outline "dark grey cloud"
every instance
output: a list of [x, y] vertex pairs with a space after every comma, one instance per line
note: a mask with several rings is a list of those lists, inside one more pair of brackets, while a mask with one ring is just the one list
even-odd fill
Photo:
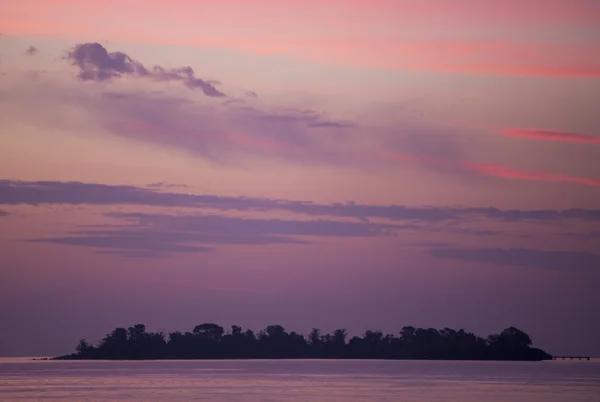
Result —
[[[300, 111], [285, 109], [278, 112], [271, 114], [264, 114], [259, 116], [260, 119], [273, 122], [293, 123], [300, 122], [306, 123], [310, 124], [318, 120], [319, 116], [317, 112], [310, 110], [304, 110]], [[247, 111], [254, 111], [254, 109], [246, 108]]]
[[359, 222], [349, 222], [326, 220], [311, 220], [307, 221], [274, 219], [257, 219], [230, 217], [219, 215], [188, 215], [176, 216], [160, 214], [130, 213], [109, 213], [109, 217], [126, 219], [144, 227], [156, 227], [166, 230], [188, 231], [201, 230], [211, 234], [224, 234], [231, 236], [279, 235], [288, 236], [350, 237], [367, 237], [392, 235], [394, 229], [416, 229], [416, 226], [408, 225], [400, 225]]
[[356, 124], [351, 122], [345, 122], [330, 120], [324, 115], [313, 110], [300, 110], [287, 108], [274, 110], [270, 113], [265, 113], [253, 108], [251, 107], [239, 108], [251, 116], [259, 120], [275, 124], [300, 124], [306, 127], [313, 128], [344, 128], [357, 126]]
[[453, 233], [469, 235], [480, 236], [494, 236], [502, 234], [502, 232], [494, 230], [484, 229], [478, 229], [458, 228], [450, 228]]
[[28, 55], [34, 55], [38, 53], [40, 51], [34, 46], [32, 45], [24, 52]]
[[562, 235], [569, 237], [574, 237], [584, 239], [593, 239], [600, 238], [600, 230], [592, 230], [594, 231], [590, 231], [583, 233], [565, 233]]
[[119, 77], [123, 75], [140, 76], [148, 76], [151, 72], [139, 62], [133, 59], [124, 53], [120, 52], [109, 52], [100, 43], [85, 43], [77, 45], [67, 53], [67, 58], [71, 63], [79, 68], [78, 77], [83, 80], [100, 81], [104, 81]]
[[216, 89], [215, 84], [216, 86], [220, 82], [212, 80], [208, 81], [196, 77], [194, 70], [190, 67], [182, 67], [170, 69], [166, 69], [160, 66], [154, 66], [154, 67], [151, 73], [152, 77], [160, 80], [173, 81], [181, 81], [186, 86], [191, 89], [199, 89], [203, 91], [205, 95], [212, 97], [222, 97], [226, 95], [224, 93]]
[[0, 210], [0, 217], [7, 216], [11, 214], [5, 211]]
[[264, 114], [255, 109], [249, 108], [244, 108], [248, 112], [252, 112], [260, 119], [266, 121], [277, 123], [302, 123], [308, 127], [339, 128], [352, 127], [356, 125], [351, 122], [339, 122], [326, 119], [322, 114], [312, 110], [306, 110], [286, 109], [276, 110], [270, 114]]
[[308, 244], [311, 238], [326, 237], [368, 237], [393, 235], [393, 229], [404, 228], [400, 225], [392, 225], [333, 221], [329, 220], [303, 221], [272, 219], [252, 219], [214, 215], [174, 215], [133, 213], [109, 213], [110, 217], [120, 219], [128, 225], [99, 227], [94, 229], [74, 231], [67, 236], [31, 239], [27, 241], [90, 247], [108, 253], [131, 257], [164, 257], [178, 253], [194, 253], [211, 251], [215, 246], [223, 245]]
[[319, 121], [315, 122], [312, 122], [308, 124], [309, 127], [322, 128], [342, 128], [351, 127], [355, 126], [355, 124], [350, 122], [345, 122], [325, 121]]
[[67, 53], [66, 57], [71, 63], [79, 68], [78, 76], [81, 80], [101, 82], [124, 76], [141, 77], [150, 77], [158, 80], [169, 81], [179, 81], [189, 88], [202, 90], [205, 95], [212, 97], [222, 97], [226, 95], [215, 87], [216, 81], [209, 81], [196, 77], [194, 70], [190, 67], [181, 67], [169, 69], [157, 65], [150, 69], [123, 52], [108, 52], [106, 48], [98, 43], [79, 43]]
[[69, 236], [31, 239], [30, 242], [59, 244], [65, 245], [89, 247], [99, 249], [101, 253], [105, 253], [131, 257], [144, 257], [151, 258], [164, 257], [177, 253], [194, 253], [212, 251], [211, 247], [202, 246], [184, 243], [200, 240], [190, 235], [180, 234], [155, 232], [141, 229], [88, 232], [73, 232]]
[[146, 187], [151, 188], [188, 188], [188, 186], [184, 184], [172, 183], [157, 182], [155, 183], [151, 183], [146, 186]]
[[242, 104], [246, 102], [242, 99], [234, 98], [230, 99], [228, 99], [222, 102], [223, 105], [240, 104]]
[[[83, 204], [108, 205], [113, 204], [148, 205], [177, 206], [177, 201], [173, 200], [170, 202], [162, 198], [161, 193], [147, 189], [130, 186], [115, 186], [74, 182], [57, 182], [47, 181], [29, 182], [5, 180], [0, 180], [0, 204], [10, 205], [27, 204], [31, 205], [48, 204], [70, 204], [74, 205]], [[189, 202], [184, 202], [179, 206], [185, 206]], [[155, 198], [151, 200], [146, 197]]]
[[[0, 205], [80, 204], [101, 205], [128, 205], [199, 208], [209, 208], [226, 211], [286, 211], [314, 216], [325, 216], [343, 218], [356, 218], [365, 221], [371, 218], [383, 218], [396, 221], [423, 222], [442, 222], [485, 218], [505, 222], [520, 222], [524, 221], [543, 222], [555, 222], [563, 220], [576, 220], [592, 222], [600, 221], [600, 210], [582, 209], [548, 210], [507, 210], [490, 207], [486, 208], [474, 207], [442, 207], [390, 205], [385, 206], [353, 203], [344, 203], [322, 204], [305, 201], [283, 200], [264, 198], [236, 197], [190, 194], [159, 191], [154, 189], [131, 186], [121, 186], [74, 182], [43, 181], [31, 182], [7, 180], [0, 180]], [[482, 235], [492, 235], [496, 232], [485, 229], [472, 233]]]
[[432, 256], [444, 259], [455, 259], [467, 261], [507, 266], [573, 271], [590, 270], [594, 270], [600, 273], [600, 255], [587, 252], [565, 251], [548, 251], [528, 249], [473, 248], [437, 248], [426, 251]]

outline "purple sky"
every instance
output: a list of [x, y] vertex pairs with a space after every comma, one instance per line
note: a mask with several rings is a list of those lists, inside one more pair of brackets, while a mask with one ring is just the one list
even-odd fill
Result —
[[115, 327], [144, 323], [152, 330], [188, 330], [200, 323], [237, 324], [255, 331], [274, 323], [307, 334], [313, 326], [328, 331], [342, 327], [355, 336], [370, 328], [396, 334], [403, 325], [462, 328], [484, 336], [514, 324], [531, 335], [536, 345], [556, 354], [600, 354], [600, 113], [600, 3], [594, 0], [507, 0], [500, 5], [476, 0], [373, 0], [369, 1], [173, 0], [169, 2], [129, 0], [101, 2], [24, 0], [0, 5], [0, 340], [0, 356], [49, 355], [71, 352], [80, 338], [96, 341]]

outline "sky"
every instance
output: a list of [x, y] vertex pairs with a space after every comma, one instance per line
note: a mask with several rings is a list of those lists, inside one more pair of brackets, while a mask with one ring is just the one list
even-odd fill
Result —
[[97, 343], [110, 330], [143, 322], [152, 331], [188, 330], [205, 321], [259, 330], [272, 323], [306, 334], [314, 327], [327, 331], [344, 327], [353, 336], [370, 329], [397, 334], [403, 326], [463, 328], [483, 337], [514, 325], [531, 335], [535, 345], [555, 354], [600, 355], [600, 56], [600, 2], [593, 0], [509, 0], [494, 2], [474, 0], [286, 0], [105, 0], [99, 3], [68, 0], [0, 0], [0, 357], [70, 354], [81, 337]]

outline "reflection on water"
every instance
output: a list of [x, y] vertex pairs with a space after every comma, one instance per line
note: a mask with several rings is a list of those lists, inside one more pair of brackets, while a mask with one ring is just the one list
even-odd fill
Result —
[[127, 362], [84, 361], [80, 362], [50, 361], [35, 361], [20, 359], [0, 359], [0, 401], [36, 401], [44, 399], [78, 401], [179, 401], [200, 400], [213, 402], [230, 401], [321, 401], [511, 401], [596, 401], [600, 401], [600, 361], [582, 362], [561, 361], [549, 362], [450, 362], [428, 361], [355, 361], [321, 360], [223, 361], [151, 361]]

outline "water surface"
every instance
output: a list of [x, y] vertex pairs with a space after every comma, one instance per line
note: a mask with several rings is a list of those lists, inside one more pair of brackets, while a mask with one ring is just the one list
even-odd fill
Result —
[[195, 400], [215, 402], [236, 401], [252, 402], [263, 401], [318, 401], [322, 402], [355, 401], [479, 401], [539, 401], [600, 402], [600, 361], [504, 362], [382, 361], [300, 360], [210, 361], [140, 361], [136, 362], [80, 361], [32, 361], [28, 359], [0, 359], [0, 401], [36, 401], [50, 399], [54, 401], [187, 401]]

